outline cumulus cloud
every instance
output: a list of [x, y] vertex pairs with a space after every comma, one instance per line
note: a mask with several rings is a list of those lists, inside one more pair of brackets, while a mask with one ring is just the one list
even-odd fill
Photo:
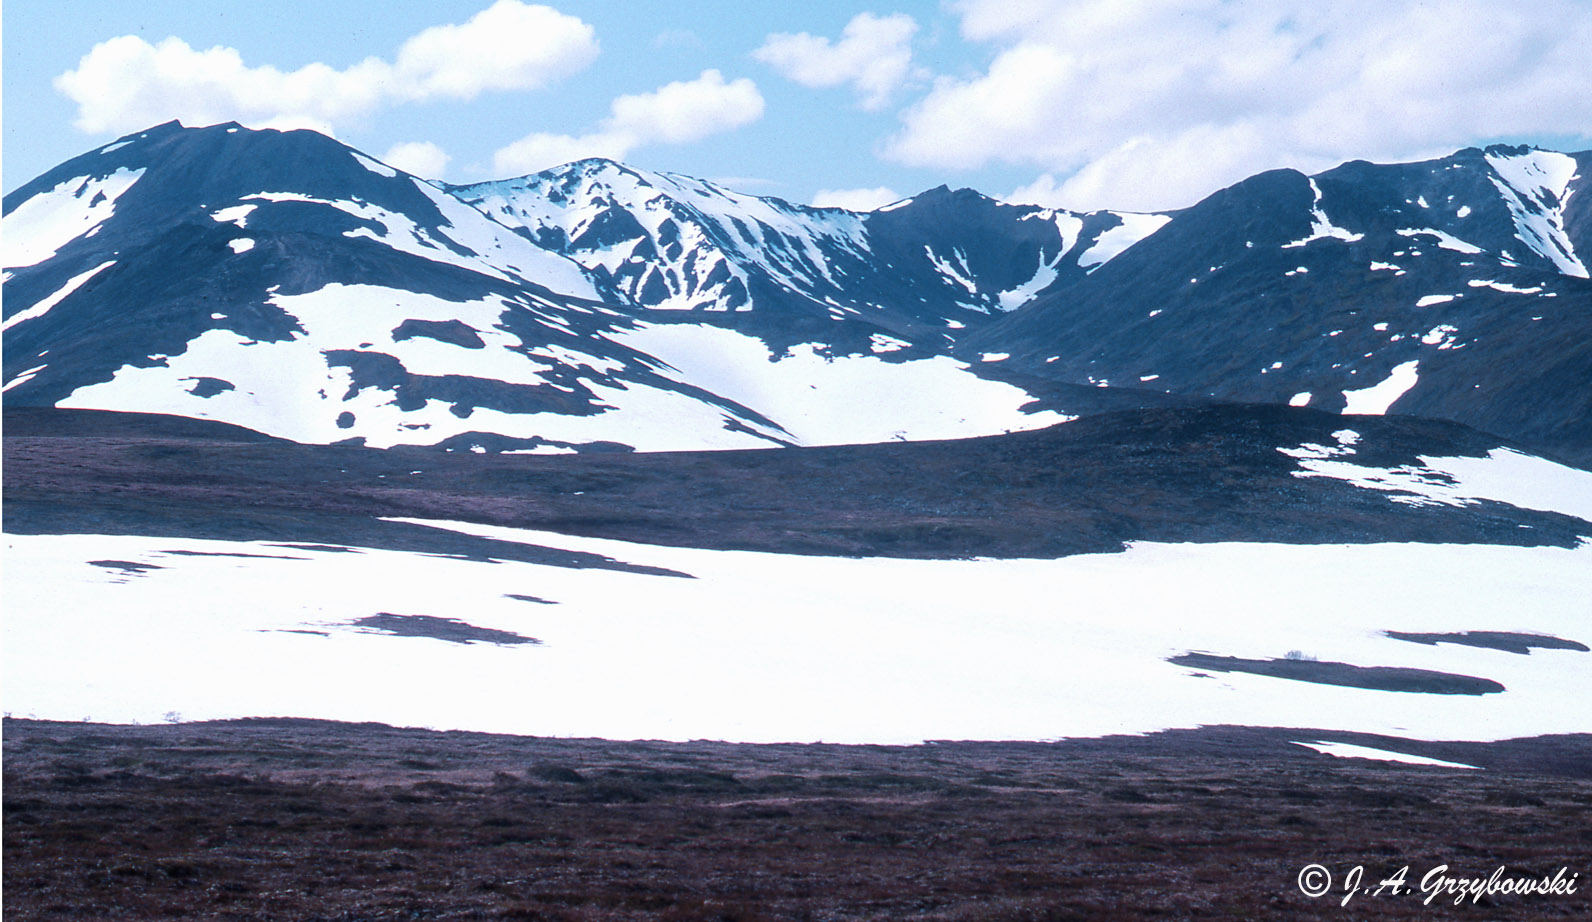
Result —
[[616, 160], [624, 160], [637, 142], [634, 138], [616, 133], [595, 132], [576, 136], [552, 133], [533, 133], [495, 151], [493, 155], [493, 169], [498, 176], [521, 175], [586, 158], [598, 157]]
[[443, 174], [451, 157], [439, 146], [431, 142], [407, 142], [397, 144], [390, 148], [380, 159], [387, 164], [419, 177], [429, 179], [439, 179]]
[[918, 27], [912, 17], [902, 14], [879, 16], [866, 12], [856, 15], [845, 27], [839, 42], [806, 33], [772, 33], [752, 55], [771, 66], [784, 76], [804, 86], [822, 88], [850, 84], [859, 95], [861, 108], [872, 111], [884, 108], [893, 93], [909, 78], [911, 64], [911, 40]]
[[500, 0], [462, 24], [431, 27], [405, 41], [397, 56], [396, 67], [400, 91], [418, 99], [438, 97], [469, 99], [486, 90], [514, 90], [533, 89], [586, 68], [599, 52], [594, 29], [583, 21], [547, 6], [529, 5], [513, 0]]
[[1077, 209], [1153, 210], [1189, 205], [1211, 191], [1268, 168], [1323, 169], [1352, 158], [1403, 160], [1440, 155], [1474, 141], [1536, 133], [1592, 138], [1592, 109], [1585, 104], [1585, 87], [1592, 84], [1592, 19], [1572, 0], [1505, 6], [1480, 0], [1458, 0], [1436, 5], [1413, 0], [1379, 0], [1227, 2], [1214, 0], [959, 0], [962, 37], [996, 46], [987, 70], [969, 78], [940, 77], [923, 99], [902, 114], [903, 127], [885, 146], [886, 157], [908, 165], [971, 169], [997, 163], [1034, 166], [1042, 175], [1012, 196]]
[[596, 58], [598, 47], [592, 26], [549, 7], [500, 0], [462, 24], [431, 27], [406, 40], [391, 61], [373, 56], [341, 70], [319, 62], [285, 72], [268, 65], [248, 66], [237, 50], [221, 46], [200, 50], [173, 36], [154, 44], [128, 34], [98, 44], [72, 69], [55, 78], [55, 87], [78, 105], [76, 126], [87, 133], [124, 132], [174, 118], [196, 125], [232, 120], [259, 127], [299, 126], [328, 129], [337, 122], [397, 102], [472, 98], [486, 90], [531, 90], [583, 69]]
[[812, 206], [822, 208], [841, 208], [852, 211], [864, 212], [871, 211], [888, 204], [901, 200], [902, 196], [886, 186], [867, 188], [839, 189], [823, 189], [816, 192], [812, 198]]
[[692, 81], [675, 81], [648, 93], [619, 96], [612, 101], [609, 116], [593, 131], [578, 135], [533, 133], [493, 153], [494, 170], [500, 175], [532, 172], [587, 157], [626, 158], [632, 149], [658, 143], [676, 144], [689, 143], [754, 122], [764, 114], [764, 100], [753, 81], [744, 77], [727, 82], [720, 71], [708, 68]]

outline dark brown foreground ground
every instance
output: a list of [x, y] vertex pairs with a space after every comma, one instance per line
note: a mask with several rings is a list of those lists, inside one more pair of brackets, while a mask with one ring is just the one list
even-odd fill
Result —
[[[1354, 739], [1487, 766], [1478, 772], [1323, 757], [1287, 741], [1325, 738], [1321, 732], [1224, 728], [1061, 744], [949, 743], [912, 747], [770, 746], [546, 740], [298, 721], [259, 721], [134, 727], [7, 720], [4, 729], [4, 912], [7, 920], [222, 919], [824, 920], [1397, 919], [1592, 919], [1592, 736], [1558, 737], [1499, 744], [1430, 744]], [[1440, 864], [1456, 875], [1483, 876], [1504, 865], [1509, 876], [1579, 874], [1577, 894], [1423, 903], [1419, 889], [1401, 896], [1360, 894], [1341, 907], [1343, 880], [1357, 864], [1369, 885], [1407, 865], [1409, 887]], [[1333, 893], [1317, 900], [1300, 893], [1298, 875], [1314, 862], [1333, 874]]]

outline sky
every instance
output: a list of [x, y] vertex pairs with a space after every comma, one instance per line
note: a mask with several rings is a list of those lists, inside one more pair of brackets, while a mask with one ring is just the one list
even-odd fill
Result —
[[7, 192], [72, 156], [173, 117], [191, 126], [234, 120], [252, 127], [311, 127], [422, 177], [457, 183], [512, 177], [589, 155], [714, 180], [740, 191], [815, 204], [869, 209], [934, 186], [971, 187], [1000, 199], [1074, 209], [1162, 210], [1183, 207], [1256, 172], [1285, 166], [1313, 173], [1352, 159], [1410, 162], [1492, 143], [1528, 143], [1566, 151], [1592, 147], [1592, 0], [1331, 0], [918, 0], [755, 4], [722, 0], [447, 0], [402, 4], [369, 0], [7, 0], [3, 7], [3, 144], [0, 167]]

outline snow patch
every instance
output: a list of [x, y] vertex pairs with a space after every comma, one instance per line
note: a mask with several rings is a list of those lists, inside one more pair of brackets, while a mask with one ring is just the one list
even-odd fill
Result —
[[1518, 287], [1508, 283], [1491, 280], [1470, 280], [1467, 284], [1472, 288], [1487, 287], [1504, 293], [1537, 294], [1544, 290], [1542, 286], [1534, 286], [1527, 288]]
[[97, 228], [113, 216], [116, 201], [141, 178], [146, 170], [121, 168], [104, 178], [93, 179], [82, 177], [65, 180], [49, 190], [32, 196], [4, 217], [0, 260], [6, 268], [20, 268], [35, 265], [54, 256], [67, 244]]
[[970, 273], [967, 267], [965, 255], [958, 249], [953, 251], [953, 255], [961, 264], [960, 269], [950, 260], [935, 253], [927, 243], [924, 247], [927, 257], [939, 273], [955, 282], [967, 291], [971, 295], [977, 295], [976, 283], [968, 277]]
[[874, 356], [825, 356], [812, 344], [796, 346], [778, 357], [763, 342], [747, 334], [711, 326], [645, 323], [612, 336], [617, 342], [666, 362], [665, 375], [696, 385], [756, 411], [776, 423], [797, 444], [814, 445], [962, 438], [1041, 428], [1074, 418], [1050, 411], [1027, 413], [1021, 409], [1034, 398], [1015, 386], [976, 377], [967, 365], [945, 356], [891, 363]]
[[1003, 311], [1012, 311], [1026, 303], [1056, 280], [1059, 273], [1059, 266], [1065, 254], [1065, 248], [1059, 250], [1050, 263], [1041, 262], [1036, 269], [1034, 274], [1027, 282], [998, 294], [998, 304]]
[[1078, 257], [1077, 263], [1079, 267], [1092, 272], [1142, 240], [1152, 235], [1172, 220], [1171, 215], [1123, 213], [1113, 212], [1123, 223], [1100, 234], [1091, 246]]
[[1311, 742], [1302, 742], [1294, 741], [1294, 745], [1302, 746], [1330, 756], [1345, 758], [1357, 758], [1425, 766], [1479, 770], [1477, 766], [1362, 746], [1338, 742], [1321, 741]]
[[7, 392], [14, 388], [23, 384], [30, 380], [47, 367], [47, 364], [42, 364], [25, 370], [17, 375], [4, 385], [0, 392]]
[[1482, 249], [1440, 230], [1429, 228], [1406, 228], [1395, 231], [1400, 235], [1410, 237], [1421, 235], [1430, 236], [1436, 239], [1437, 244], [1440, 248], [1468, 254], [1479, 254], [1484, 252]]
[[1385, 415], [1389, 407], [1418, 383], [1418, 360], [1411, 360], [1395, 367], [1387, 378], [1375, 385], [1362, 389], [1342, 391], [1346, 404], [1342, 411], [1343, 415]]
[[1332, 224], [1321, 207], [1322, 193], [1315, 180], [1312, 178], [1308, 181], [1314, 197], [1311, 213], [1312, 225], [1310, 234], [1298, 240], [1282, 245], [1283, 249], [1301, 247], [1320, 239], [1338, 239], [1348, 243], [1356, 242], [1364, 238], [1364, 233], [1355, 233]]
[[1284, 454], [1299, 460], [1301, 470], [1292, 475], [1299, 478], [1324, 477], [1341, 480], [1360, 488], [1388, 492], [1392, 501], [1412, 505], [1444, 505], [1461, 507], [1488, 500], [1537, 511], [1556, 512], [1592, 523], [1592, 473], [1505, 448], [1493, 449], [1486, 457], [1419, 457], [1420, 464], [1386, 468], [1363, 466], [1339, 458], [1354, 454], [1352, 448], [1327, 449], [1308, 444], [1295, 449], [1278, 449]]
[[357, 152], [351, 152], [354, 159], [367, 169], [386, 178], [397, 178], [397, 171], [375, 160]]
[[1569, 184], [1576, 177], [1577, 164], [1574, 158], [1566, 154], [1544, 151], [1530, 151], [1520, 155], [1486, 154], [1486, 160], [1497, 175], [1489, 178], [1504, 200], [1514, 220], [1517, 238], [1537, 254], [1552, 263], [1561, 274], [1582, 278], [1589, 278], [1588, 268], [1577, 255], [1565, 228], [1564, 213]]
[[27, 308], [6, 319], [1, 327], [0, 331], [8, 330], [19, 324], [42, 316], [74, 292], [89, 280], [114, 264], [115, 259], [103, 263], [96, 267], [71, 278], [59, 289]]
[[224, 223], [232, 223], [241, 228], [246, 227], [247, 216], [259, 207], [253, 202], [220, 209], [210, 214], [213, 220]]

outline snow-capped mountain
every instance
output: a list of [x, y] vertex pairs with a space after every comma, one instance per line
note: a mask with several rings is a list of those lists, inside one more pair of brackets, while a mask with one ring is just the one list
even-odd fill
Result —
[[14, 192], [5, 202], [5, 387], [7, 403], [148, 411], [222, 420], [308, 443], [359, 439], [370, 445], [419, 444], [525, 451], [711, 448], [968, 436], [1048, 425], [1063, 418], [1011, 384], [980, 378], [944, 354], [891, 357], [831, 352], [824, 341], [787, 349], [726, 329], [650, 322], [614, 281], [542, 246], [447, 192], [313, 132], [250, 131], [231, 124], [190, 130], [171, 122], [76, 158]]
[[8, 404], [159, 412], [225, 421], [294, 440], [525, 451], [765, 447], [964, 437], [1031, 429], [1106, 409], [1240, 401], [1447, 418], [1578, 459], [1592, 459], [1592, 206], [1580, 192], [1592, 155], [1497, 147], [1418, 164], [1351, 163], [1324, 173], [1266, 172], [1174, 214], [1073, 213], [1000, 203], [970, 190], [936, 189], [868, 213], [820, 209], [737, 193], [704, 181], [591, 159], [518, 179], [453, 188], [419, 180], [318, 134], [167, 124], [74, 158], [5, 199], [5, 399]]
[[756, 331], [763, 340], [783, 349], [816, 335], [834, 352], [940, 351], [962, 331], [1019, 306], [1060, 279], [1075, 278], [1104, 263], [1167, 220], [1159, 215], [1081, 214], [1000, 203], [971, 190], [940, 187], [867, 213], [811, 207], [737, 193], [708, 182], [674, 174], [648, 172], [595, 158], [513, 180], [453, 188], [449, 190], [506, 225], [521, 227], [533, 241], [575, 260], [637, 305], [653, 310], [746, 314], [750, 317], [719, 318], [719, 323]]
[[1282, 170], [1258, 175], [1173, 216], [1165, 226], [1095, 273], [1057, 283], [1023, 310], [972, 333], [962, 345], [963, 355], [1005, 351], [1015, 367], [1082, 380], [1251, 402], [1288, 403], [1348, 413], [1396, 413], [1446, 418], [1592, 459], [1592, 283], [1587, 279], [1592, 250], [1592, 156], [1496, 146], [1423, 163], [1384, 165], [1356, 162], [1313, 176]]

